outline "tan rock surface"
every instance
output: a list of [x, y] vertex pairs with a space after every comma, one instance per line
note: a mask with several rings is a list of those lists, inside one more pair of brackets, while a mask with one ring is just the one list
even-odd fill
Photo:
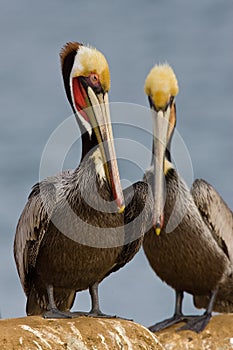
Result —
[[145, 328], [133, 322], [117, 319], [107, 319], [83, 317], [67, 320], [68, 319], [58, 320], [46, 320], [39, 316], [37, 317], [29, 317], [14, 319], [0, 320], [0, 350], [55, 350], [109, 350], [119, 349], [124, 350], [160, 350], [164, 349], [159, 343], [156, 337], [149, 331]]
[[154, 335], [141, 325], [129, 321], [117, 319], [108, 319], [81, 317], [76, 319], [64, 320], [45, 320], [40, 317], [29, 317], [14, 319], [0, 320], [0, 350], [65, 350], [119, 350], [185, 350], [191, 349], [200, 350], [233, 350], [233, 314], [226, 314], [213, 317], [204, 331], [199, 334], [189, 331], [175, 332], [181, 325], [176, 325], [164, 331], [158, 332]]
[[212, 317], [212, 318], [206, 328], [199, 335], [191, 331], [184, 331], [176, 332], [176, 329], [182, 326], [182, 324], [178, 324], [160, 332], [155, 333], [158, 338], [163, 345], [166, 350], [185, 350], [189, 349], [200, 350], [233, 350], [233, 314], [225, 314]]

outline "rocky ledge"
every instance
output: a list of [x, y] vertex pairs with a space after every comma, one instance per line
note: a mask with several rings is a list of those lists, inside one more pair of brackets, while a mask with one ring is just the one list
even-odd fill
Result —
[[56, 350], [105, 350], [126, 349], [131, 350], [135, 349], [140, 350], [159, 350], [163, 349], [155, 335], [144, 327], [133, 322], [119, 319], [111, 319], [84, 317], [72, 319], [46, 320], [41, 317], [33, 316], [29, 317], [14, 319], [0, 320], [0, 349], [3, 350]]
[[0, 320], [0, 350], [60, 350], [116, 350], [120, 349], [123, 350], [181, 350], [186, 349], [207, 350], [233, 350], [233, 314], [214, 316], [209, 324], [203, 332], [199, 334], [189, 331], [175, 332], [180, 325], [173, 326], [166, 330], [153, 334], [144, 327], [133, 322], [119, 319], [107, 319], [83, 317], [74, 319], [46, 320], [40, 317], [28, 317], [13, 319]]

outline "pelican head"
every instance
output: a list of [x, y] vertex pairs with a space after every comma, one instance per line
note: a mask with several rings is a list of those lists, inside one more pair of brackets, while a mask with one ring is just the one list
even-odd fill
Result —
[[175, 97], [179, 92], [178, 83], [175, 74], [171, 67], [167, 64], [163, 64], [161, 65], [156, 65], [152, 68], [147, 77], [145, 83], [145, 92], [148, 96], [149, 102], [151, 108], [153, 120], [153, 161], [155, 178], [154, 181], [154, 194], [155, 198], [154, 203], [154, 213], [153, 222], [156, 234], [159, 235], [164, 221], [164, 215], [163, 210], [165, 197], [164, 194], [164, 173], [166, 173], [165, 164], [165, 157], [166, 149], [170, 141], [176, 122], [176, 118]]
[[[63, 79], [67, 97], [79, 123], [83, 139], [83, 150], [82, 159], [94, 146], [98, 146], [101, 156], [101, 160], [104, 170], [104, 175], [112, 190], [113, 196], [118, 208], [119, 212], [123, 211], [124, 207], [124, 202], [117, 163], [113, 139], [108, 98], [108, 92], [110, 88], [110, 74], [107, 61], [103, 54], [95, 48], [75, 42], [70, 42], [65, 45], [61, 51], [60, 55]], [[99, 154], [92, 154], [92, 158], [96, 158], [95, 163], [99, 162]], [[99, 176], [103, 177], [103, 173], [101, 169]], [[101, 167], [97, 165], [96, 168], [97, 172]]]

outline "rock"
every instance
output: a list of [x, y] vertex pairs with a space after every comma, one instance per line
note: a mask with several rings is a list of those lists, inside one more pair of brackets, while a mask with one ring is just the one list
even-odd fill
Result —
[[206, 328], [199, 334], [197, 334], [191, 331], [184, 331], [176, 332], [176, 329], [182, 326], [185, 323], [181, 324], [175, 325], [165, 330], [155, 333], [158, 338], [163, 345], [166, 350], [185, 350], [189, 349], [202, 350], [233, 350], [233, 314], [221, 314], [223, 315], [213, 316]]
[[73, 319], [46, 320], [38, 316], [31, 316], [22, 318], [14, 319], [0, 320], [0, 349], [3, 350], [61, 350], [113, 350], [117, 349], [126, 350], [160, 350], [164, 349], [155, 336], [148, 330], [144, 327], [133, 322], [119, 319], [111, 319], [84, 317]]
[[0, 320], [0, 350], [88, 350], [159, 350], [186, 350], [190, 349], [199, 350], [233, 350], [233, 314], [225, 314], [213, 317], [204, 331], [199, 334], [189, 331], [175, 332], [182, 324], [176, 325], [160, 332], [153, 334], [144, 327], [133, 322], [119, 319], [111, 319], [84, 317], [74, 319], [46, 320], [38, 316], [4, 320]]

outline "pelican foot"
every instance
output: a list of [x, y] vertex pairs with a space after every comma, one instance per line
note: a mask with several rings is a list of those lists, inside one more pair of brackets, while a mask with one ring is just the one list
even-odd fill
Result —
[[105, 318], [109, 318], [114, 319], [118, 318], [123, 320], [132, 321], [134, 320], [125, 318], [115, 315], [110, 315], [102, 313], [100, 310], [96, 311], [92, 310], [86, 315], [90, 317]]
[[49, 319], [54, 318], [54, 319], [67, 318], [72, 318], [72, 313], [68, 311], [68, 312], [57, 310], [59, 309], [53, 308], [49, 310], [44, 313], [43, 316], [45, 319]]
[[186, 318], [186, 324], [177, 330], [180, 331], [185, 330], [189, 330], [199, 333], [204, 330], [204, 329], [208, 323], [211, 318], [212, 315], [210, 313], [206, 313], [204, 314], [199, 316], [195, 316]]
[[149, 327], [149, 330], [152, 332], [156, 332], [169, 327], [180, 322], [186, 322], [188, 318], [181, 314], [182, 315], [175, 315], [172, 317], [164, 320], [153, 325]]
[[77, 318], [81, 316], [88, 316], [88, 312], [80, 311], [73, 311], [75, 312], [70, 312], [71, 316], [71, 318]]
[[95, 315], [89, 314], [88, 316], [96, 317], [105, 318], [118, 318], [119, 320], [132, 321], [133, 321], [132, 319], [119, 316], [115, 315], [108, 315], [104, 314], [100, 315]]
[[115, 315], [111, 315], [105, 314], [100, 311], [93, 311], [91, 310], [88, 314], [89, 317], [95, 317], [99, 318], [97, 317], [104, 318], [117, 318], [117, 316]]
[[75, 318], [77, 317], [84, 316], [98, 318], [106, 318], [115, 319], [117, 318], [129, 321], [133, 321], [134, 320], [125, 318], [115, 315], [111, 315], [102, 313], [100, 310], [94, 311], [96, 310], [92, 310], [89, 312], [74, 312], [70, 312], [71, 318]]
[[92, 313], [90, 312], [87, 316], [91, 317], [102, 318], [119, 319], [129, 321], [133, 321], [133, 319], [124, 318], [120, 316], [114, 315], [110, 315], [102, 313], [102, 312], [99, 314]]

